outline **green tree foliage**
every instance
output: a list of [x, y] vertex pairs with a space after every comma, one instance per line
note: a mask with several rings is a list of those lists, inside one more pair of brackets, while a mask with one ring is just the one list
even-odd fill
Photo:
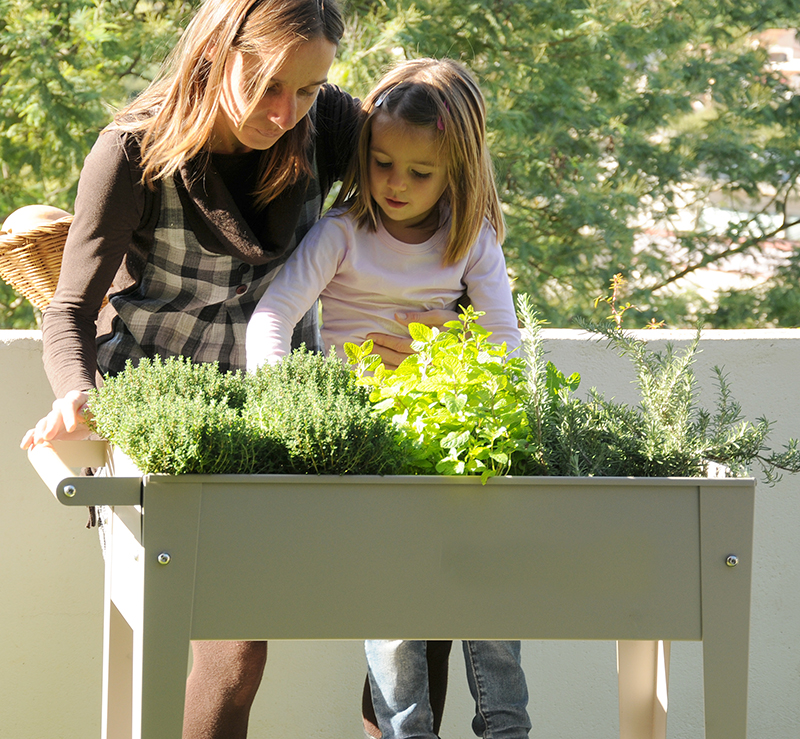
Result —
[[[678, 291], [679, 279], [733, 255], [761, 255], [766, 242], [791, 224], [787, 202], [796, 195], [800, 164], [800, 98], [767, 66], [766, 51], [754, 45], [755, 35], [766, 29], [800, 27], [800, 5], [794, 0], [469, 0], [353, 0], [345, 5], [348, 28], [332, 78], [357, 95], [365, 92], [390, 61], [424, 55], [460, 57], [480, 78], [489, 106], [491, 142], [510, 230], [505, 249], [519, 291], [534, 295], [541, 314], [552, 325], [568, 325], [574, 316], [586, 316], [614, 273], [626, 275], [632, 301], [649, 317], [665, 318], [671, 326], [691, 324], [705, 313], [707, 325], [798, 325], [800, 312], [793, 294], [798, 266], [790, 262], [767, 286], [722, 296], [718, 314], [700, 296]], [[98, 133], [117, 107], [145, 84], [199, 0], [0, 0], [0, 217], [22, 205], [39, 202], [71, 209], [80, 164]], [[0, 326], [23, 326], [34, 314], [27, 304], [14, 305], [16, 295], [0, 286]], [[702, 218], [711, 204], [744, 212], [720, 231]]]
[[[0, 221], [20, 206], [41, 203], [72, 210], [79, 171], [100, 130], [110, 121], [114, 111], [148, 82], [166, 52], [171, 48], [187, 15], [198, 4], [196, 0], [55, 0], [0, 0]], [[0, 327], [11, 328], [36, 325], [32, 308], [5, 285], [0, 285]]]
[[[491, 141], [510, 230], [505, 250], [519, 290], [533, 294], [544, 319], [557, 326], [591, 310], [591, 300], [618, 271], [626, 274], [636, 304], [676, 326], [710, 309], [699, 300], [675, 293], [674, 285], [682, 277], [735, 254], [760, 254], [766, 242], [791, 224], [784, 215], [800, 174], [800, 98], [791, 92], [779, 75], [769, 72], [765, 50], [754, 45], [755, 34], [767, 28], [800, 27], [800, 6], [788, 0], [756, 2], [693, 0], [476, 0], [466, 3], [449, 0], [382, 0], [354, 4], [360, 21], [342, 57], [347, 80], [370, 80], [388, 60], [423, 55], [461, 58], [480, 78], [489, 107]], [[729, 224], [722, 234], [704, 225], [701, 214], [709, 204], [732, 204], [749, 214]], [[675, 238], [657, 238], [669, 231]]]
[[137, 2], [129, 0], [65, 0], [57, 3], [40, 0], [0, 0], [0, 168], [0, 212], [7, 213], [23, 205], [39, 202], [71, 210], [79, 170], [100, 129], [110, 121], [113, 111], [144, 86], [175, 39], [181, 22], [192, 4], [173, 0], [169, 2]]

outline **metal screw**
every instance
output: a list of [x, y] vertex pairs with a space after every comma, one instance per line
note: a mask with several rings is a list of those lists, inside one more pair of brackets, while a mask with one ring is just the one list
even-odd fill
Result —
[[170, 562], [171, 558], [170, 554], [166, 552], [163, 552], [158, 555], [157, 561], [162, 565], [166, 565]]
[[732, 554], [727, 556], [726, 560], [726, 564], [730, 567], [735, 567], [739, 563], [739, 559], [737, 555]]
[[75, 496], [76, 492], [76, 488], [72, 485], [65, 485], [63, 489], [63, 493], [66, 497], [71, 498]]

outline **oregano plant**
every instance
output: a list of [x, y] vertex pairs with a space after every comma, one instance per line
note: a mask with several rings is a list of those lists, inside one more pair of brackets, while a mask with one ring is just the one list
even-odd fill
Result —
[[414, 352], [394, 370], [389, 370], [372, 351], [373, 347], [369, 341], [359, 346], [348, 342], [344, 347], [349, 361], [356, 369], [359, 385], [369, 388], [375, 411], [391, 419], [412, 443], [410, 464], [413, 472], [425, 474], [479, 475], [484, 482], [491, 476], [510, 474], [527, 453], [529, 432], [524, 400], [526, 395], [525, 364], [521, 357], [510, 354], [507, 346], [489, 342], [490, 333], [476, 322], [482, 314], [469, 306], [460, 313], [459, 319], [445, 324], [443, 331], [416, 323], [409, 326]]

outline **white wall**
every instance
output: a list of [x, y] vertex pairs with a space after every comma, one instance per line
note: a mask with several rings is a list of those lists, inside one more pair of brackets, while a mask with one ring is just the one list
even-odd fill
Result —
[[[0, 613], [0, 736], [16, 739], [85, 739], [99, 735], [102, 625], [102, 560], [94, 531], [86, 531], [84, 511], [59, 506], [31, 469], [17, 445], [24, 431], [48, 409], [52, 396], [41, 368], [41, 347], [38, 332], [0, 332], [0, 390], [5, 410], [0, 457], [7, 472], [0, 485], [4, 515], [0, 524], [0, 559], [2, 566]], [[749, 738], [754, 739], [797, 739], [800, 728], [800, 480], [787, 477], [774, 488], [761, 484], [757, 488], [751, 638]], [[360, 698], [365, 668], [360, 644], [351, 642], [273, 642], [267, 672], [253, 712], [250, 737], [353, 739], [360, 737]], [[611, 739], [618, 736], [615, 651], [613, 642], [525, 642], [523, 656], [531, 694], [532, 736], [553, 739]], [[800, 395], [795, 374], [800, 364], [800, 330], [705, 332], [696, 366], [705, 404], [713, 403], [714, 388], [709, 369], [716, 364], [726, 367], [736, 396], [750, 420], [762, 415], [776, 422], [771, 443], [779, 447], [791, 436], [800, 436]], [[635, 402], [628, 363], [578, 331], [544, 331], [549, 358], [565, 373], [581, 372], [583, 390], [593, 386], [618, 399]], [[677, 643], [673, 644], [668, 731], [669, 739], [702, 738], [702, 652], [700, 643]], [[451, 659], [451, 684], [442, 734], [450, 739], [469, 739], [471, 708], [463, 673], [463, 661], [457, 644]], [[679, 345], [688, 332], [658, 333]]]
[[0, 458], [4, 472], [0, 486], [3, 516], [0, 520], [0, 704], [0, 736], [10, 739], [38, 739], [99, 737], [101, 661], [102, 651], [102, 591], [103, 569], [95, 533], [85, 530], [86, 511], [61, 507], [36, 476], [19, 444], [25, 430], [48, 410], [53, 398], [42, 368], [39, 332], [1, 331], [0, 336], [0, 392], [2, 396], [3, 422], [0, 432]]

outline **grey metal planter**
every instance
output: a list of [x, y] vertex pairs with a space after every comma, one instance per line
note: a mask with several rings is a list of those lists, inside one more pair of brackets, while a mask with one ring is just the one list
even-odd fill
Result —
[[[106, 504], [116, 507], [107, 562], [106, 652], [104, 734], [149, 739], [181, 737], [187, 647], [190, 639], [468, 639], [703, 640], [706, 739], [745, 739], [754, 486], [753, 479], [521, 478], [492, 479], [485, 487], [473, 478], [419, 477], [210, 476], [76, 477], [74, 469], [81, 464], [98, 464], [105, 448], [66, 444], [33, 449], [31, 461], [60, 502], [68, 505]], [[133, 649], [133, 678], [120, 655]], [[379, 608], [363, 608], [366, 600], [380, 604]]]

